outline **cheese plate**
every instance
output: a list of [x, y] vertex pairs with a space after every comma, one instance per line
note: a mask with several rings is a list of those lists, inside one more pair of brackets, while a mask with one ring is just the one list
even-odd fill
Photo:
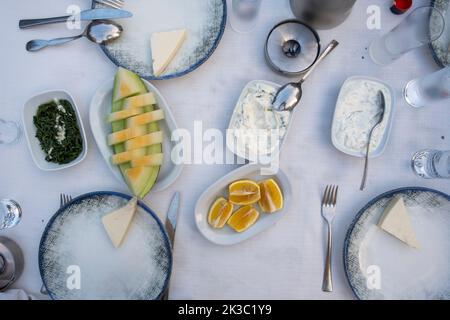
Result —
[[[409, 187], [390, 191], [375, 198], [360, 210], [348, 231], [344, 246], [344, 258], [345, 270], [350, 286], [357, 298], [365, 300], [407, 300], [450, 299], [450, 196], [435, 190], [418, 187]], [[399, 225], [401, 219], [392, 219], [387, 227], [382, 218], [388, 206], [393, 204], [398, 197], [403, 200], [413, 230], [409, 230], [409, 225]], [[402, 236], [400, 232], [412, 239], [417, 238], [418, 248], [414, 248], [416, 243], [409, 241], [410, 245], [401, 240]], [[380, 222], [383, 228], [379, 227]]]

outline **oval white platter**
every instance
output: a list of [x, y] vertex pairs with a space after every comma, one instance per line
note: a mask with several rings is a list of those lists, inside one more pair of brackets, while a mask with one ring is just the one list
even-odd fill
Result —
[[[111, 163], [111, 158], [113, 155], [113, 149], [107, 143], [107, 137], [112, 131], [110, 123], [107, 122], [107, 116], [111, 113], [112, 94], [114, 79], [110, 79], [103, 84], [95, 93], [90, 106], [90, 124], [93, 135], [99, 149], [107, 165], [115, 177], [126, 187], [126, 184], [119, 168]], [[156, 192], [161, 191], [169, 187], [178, 178], [182, 171], [183, 167], [181, 163], [181, 159], [171, 159], [171, 152], [175, 144], [171, 139], [171, 134], [177, 127], [174, 117], [166, 101], [157, 88], [142, 78], [148, 90], [154, 94], [156, 99], [158, 108], [163, 110], [165, 114], [165, 120], [158, 123], [164, 134], [163, 150], [164, 156], [164, 161], [157, 180], [151, 192]]]
[[[216, 182], [205, 191], [198, 200], [195, 209], [195, 218], [196, 224], [199, 230], [205, 238], [214, 243], [220, 245], [231, 245], [239, 243], [248, 239], [264, 231], [277, 223], [288, 212], [292, 196], [292, 189], [288, 178], [280, 169], [275, 172], [270, 173], [261, 170], [268, 170], [256, 164], [248, 164], [233, 171]], [[284, 206], [282, 210], [271, 214], [265, 214], [257, 205], [256, 208], [260, 213], [260, 217], [255, 224], [243, 233], [238, 233], [227, 226], [221, 229], [214, 229], [209, 225], [207, 220], [210, 208], [214, 201], [219, 197], [223, 197], [228, 198], [228, 187], [232, 182], [243, 179], [250, 179], [258, 182], [272, 178], [279, 184], [284, 196]], [[238, 208], [235, 206], [234, 211]]]

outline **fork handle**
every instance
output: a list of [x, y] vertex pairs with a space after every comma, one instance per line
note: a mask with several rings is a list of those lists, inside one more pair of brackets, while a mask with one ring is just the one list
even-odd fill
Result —
[[48, 18], [40, 19], [24, 19], [19, 21], [19, 27], [20, 29], [24, 29], [36, 26], [54, 23], [62, 23], [67, 22], [67, 20], [71, 17], [69, 16], [61, 16], [59, 17]]
[[330, 222], [327, 223], [328, 227], [328, 233], [327, 248], [327, 252], [325, 264], [324, 274], [323, 278], [322, 291], [327, 292], [332, 292], [333, 290], [332, 275], [332, 227]]

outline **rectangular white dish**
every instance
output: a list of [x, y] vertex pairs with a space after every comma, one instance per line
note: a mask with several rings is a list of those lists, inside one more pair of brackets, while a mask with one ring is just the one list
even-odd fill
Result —
[[[87, 154], [88, 146], [84, 128], [76, 102], [70, 94], [63, 90], [52, 90], [50, 91], [46, 91], [35, 96], [30, 99], [25, 103], [22, 114], [22, 118], [26, 140], [33, 160], [40, 169], [46, 171], [56, 171], [71, 167], [76, 165], [83, 161]], [[66, 100], [70, 102], [76, 114], [77, 122], [83, 142], [83, 150], [79, 156], [73, 161], [67, 164], [62, 164], [52, 163], [45, 160], [46, 156], [45, 152], [42, 149], [39, 141], [36, 137], [36, 128], [33, 121], [33, 117], [35, 116], [40, 105], [53, 101], [55, 99], [62, 100]]]
[[[346, 154], [357, 157], [365, 157], [365, 147], [360, 151], [347, 147], [344, 143], [340, 142], [337, 136], [339, 128], [339, 123], [338, 114], [343, 107], [344, 93], [344, 89], [352, 82], [363, 80], [366, 81], [375, 82], [384, 88], [383, 93], [385, 93], [386, 105], [385, 118], [380, 126], [384, 127], [384, 131], [376, 148], [371, 148], [369, 156], [371, 158], [380, 156], [384, 151], [388, 142], [392, 126], [394, 114], [395, 114], [395, 92], [387, 83], [375, 78], [363, 76], [354, 76], [347, 79], [342, 86], [337, 100], [334, 114], [331, 133], [331, 139], [335, 148]], [[386, 93], [390, 94], [386, 97]]]

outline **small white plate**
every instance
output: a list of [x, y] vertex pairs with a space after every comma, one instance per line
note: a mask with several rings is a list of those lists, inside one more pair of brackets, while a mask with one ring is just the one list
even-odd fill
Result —
[[228, 135], [226, 141], [227, 146], [230, 151], [235, 154], [240, 158], [248, 160], [252, 162], [256, 162], [255, 159], [257, 160], [261, 158], [266, 157], [270, 159], [274, 159], [279, 154], [290, 131], [292, 125], [294, 112], [292, 110], [290, 119], [285, 136], [283, 138], [280, 142], [279, 148], [271, 154], [267, 155], [251, 155], [244, 153], [246, 152], [238, 149], [239, 148], [234, 148], [235, 140], [231, 126], [234, 123], [237, 116], [237, 109], [240, 104], [243, 100], [244, 96], [248, 89], [258, 83], [264, 84], [273, 87], [278, 90], [282, 86], [276, 83], [264, 80], [253, 80], [248, 83], [243, 89], [237, 102], [229, 123], [227, 133], [228, 131]]
[[376, 149], [371, 149], [369, 155], [370, 158], [378, 157], [383, 153], [385, 149], [390, 136], [393, 120], [396, 108], [394, 107], [396, 106], [395, 91], [386, 83], [378, 79], [370, 77], [364, 76], [352, 76], [347, 79], [343, 84], [336, 103], [336, 107], [333, 118], [333, 122], [332, 126], [331, 135], [332, 142], [335, 148], [346, 154], [357, 157], [365, 157], [365, 152], [358, 152], [347, 147], [343, 144], [340, 144], [335, 135], [336, 129], [338, 123], [337, 118], [337, 112], [340, 100], [343, 99], [342, 94], [342, 90], [349, 82], [357, 80], [367, 80], [379, 83], [386, 88], [390, 92], [391, 100], [390, 98], [391, 104], [386, 104], [386, 110], [389, 111], [389, 116], [387, 125], [381, 141]]
[[[112, 95], [114, 79], [110, 79], [103, 84], [95, 93], [90, 106], [90, 124], [93, 135], [99, 149], [107, 165], [115, 177], [125, 186], [126, 185], [119, 167], [111, 163], [111, 158], [114, 154], [113, 150], [107, 143], [107, 137], [112, 131], [111, 124], [107, 122], [107, 116], [111, 113], [112, 99]], [[171, 151], [175, 145], [171, 140], [171, 134], [177, 127], [174, 117], [167, 103], [159, 91], [151, 84], [147, 81], [143, 80], [148, 90], [154, 94], [157, 102], [157, 106], [165, 112], [165, 120], [158, 123], [164, 134], [163, 150], [164, 156], [164, 161], [162, 166], [156, 183], [151, 192], [162, 191], [170, 186], [178, 178], [181, 173], [183, 168], [182, 159], [171, 159]]]
[[[78, 108], [72, 96], [67, 92], [63, 90], [51, 90], [39, 94], [33, 97], [26, 102], [23, 109], [22, 118], [26, 140], [33, 160], [40, 169], [46, 171], [55, 171], [65, 169], [76, 165], [83, 161], [87, 154], [88, 146], [85, 132]], [[35, 116], [40, 105], [54, 100], [55, 98], [61, 100], [66, 100], [70, 102], [76, 114], [77, 122], [83, 142], [83, 150], [77, 159], [67, 164], [62, 164], [52, 163], [45, 160], [46, 156], [45, 152], [42, 149], [39, 141], [36, 137], [36, 128], [33, 121], [33, 117]]]
[[[268, 170], [259, 165], [253, 164], [248, 164], [233, 171], [219, 180], [207, 189], [201, 196], [197, 202], [195, 209], [195, 220], [198, 228], [205, 238], [214, 243], [220, 245], [232, 245], [242, 242], [269, 228], [278, 222], [288, 212], [292, 196], [291, 186], [288, 178], [280, 169], [272, 174], [261, 170]], [[282, 210], [275, 213], [269, 214], [262, 212], [258, 206], [257, 209], [260, 213], [260, 217], [256, 223], [246, 231], [242, 233], [238, 233], [227, 226], [221, 229], [214, 229], [208, 223], [208, 215], [211, 206], [218, 197], [223, 197], [228, 198], [228, 185], [237, 180], [248, 179], [258, 181], [266, 180], [271, 178], [274, 179], [279, 185], [283, 193], [284, 199], [284, 206]]]

